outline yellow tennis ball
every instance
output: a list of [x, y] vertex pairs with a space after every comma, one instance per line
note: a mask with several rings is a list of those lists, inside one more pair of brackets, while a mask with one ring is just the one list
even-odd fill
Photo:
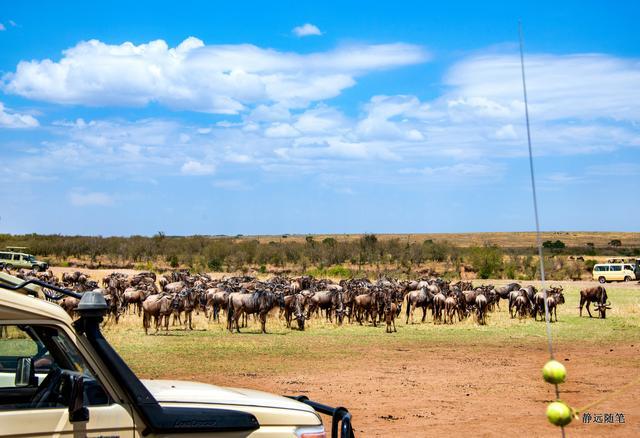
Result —
[[544, 366], [542, 371], [544, 380], [549, 383], [556, 384], [563, 383], [566, 378], [566, 369], [563, 364], [555, 360], [549, 360]]
[[548, 420], [553, 424], [557, 426], [564, 426], [569, 424], [572, 420], [572, 412], [570, 407], [564, 403], [559, 401], [557, 401], [549, 404], [547, 408], [546, 413]]

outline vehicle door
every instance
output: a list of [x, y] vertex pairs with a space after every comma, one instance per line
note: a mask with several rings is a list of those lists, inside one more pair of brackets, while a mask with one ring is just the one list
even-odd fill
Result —
[[[4, 325], [4, 335], [0, 340], [0, 437], [18, 436], [47, 437], [60, 434], [66, 436], [103, 436], [134, 437], [134, 423], [128, 407], [115, 402], [89, 368], [75, 345], [63, 330], [54, 326], [38, 325]], [[78, 400], [88, 409], [88, 420], [85, 412], [73, 421], [70, 417], [70, 408]], [[82, 391], [79, 390], [78, 380], [82, 380]], [[81, 394], [78, 398], [73, 394]]]
[[613, 264], [615, 265], [610, 265], [610, 280], [615, 281], [622, 281], [624, 278], [623, 274], [622, 265], [618, 264]]

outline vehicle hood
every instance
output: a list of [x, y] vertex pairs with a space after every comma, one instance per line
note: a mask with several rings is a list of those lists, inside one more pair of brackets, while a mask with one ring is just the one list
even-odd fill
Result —
[[182, 403], [197, 404], [214, 404], [220, 407], [229, 406], [244, 406], [258, 407], [314, 412], [313, 408], [307, 405], [288, 398], [260, 391], [245, 389], [218, 386], [204, 383], [169, 380], [142, 380], [142, 382], [160, 404]]

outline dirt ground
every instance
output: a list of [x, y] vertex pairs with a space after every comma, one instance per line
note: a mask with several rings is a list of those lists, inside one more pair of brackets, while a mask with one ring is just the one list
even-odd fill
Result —
[[[549, 356], [544, 344], [535, 349], [520, 346], [498, 347], [459, 348], [444, 346], [416, 345], [415, 349], [399, 349], [390, 344], [388, 348], [374, 349], [353, 356], [348, 352], [340, 359], [342, 371], [336, 373], [334, 365], [307, 371], [302, 363], [300, 373], [265, 377], [258, 375], [226, 376], [188, 376], [194, 379], [222, 385], [237, 386], [240, 378], [243, 386], [283, 394], [304, 394], [313, 399], [335, 405], [344, 405], [350, 409], [358, 436], [373, 437], [417, 436], [462, 436], [485, 437], [526, 435], [532, 437], [560, 436], [560, 429], [547, 423], [545, 412], [547, 402], [554, 398], [553, 387], [542, 380], [530, 378], [541, 374], [539, 370]], [[561, 386], [561, 397], [572, 406], [579, 407], [598, 399], [638, 376], [639, 344], [579, 347], [562, 345], [557, 358], [568, 366], [568, 381]], [[595, 436], [625, 437], [640, 436], [640, 387], [634, 387], [629, 391], [587, 411], [592, 414], [621, 413], [625, 415], [625, 424], [587, 424], [574, 420], [566, 429], [567, 436]]]

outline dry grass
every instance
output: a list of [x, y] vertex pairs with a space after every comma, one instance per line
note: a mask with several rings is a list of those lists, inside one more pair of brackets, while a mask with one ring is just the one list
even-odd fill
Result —
[[[407, 234], [376, 234], [379, 240], [396, 239], [411, 242], [422, 242], [428, 239], [438, 242], [446, 242], [462, 247], [477, 246], [487, 244], [493, 244], [504, 248], [523, 247], [535, 247], [535, 232], [479, 232], [477, 233], [429, 233]], [[584, 246], [591, 241], [596, 247], [606, 247], [611, 240], [619, 239], [625, 247], [631, 246], [635, 247], [640, 246], [640, 232], [593, 232], [559, 231], [557, 232], [542, 232], [542, 240], [561, 240], [568, 246]], [[244, 236], [238, 239], [256, 239], [263, 243], [285, 241], [303, 242], [307, 235], [289, 235], [285, 238], [281, 235], [262, 235], [260, 236]], [[360, 239], [363, 234], [320, 234], [313, 236], [315, 241], [321, 241], [326, 238], [334, 238], [340, 241], [348, 241]]]

